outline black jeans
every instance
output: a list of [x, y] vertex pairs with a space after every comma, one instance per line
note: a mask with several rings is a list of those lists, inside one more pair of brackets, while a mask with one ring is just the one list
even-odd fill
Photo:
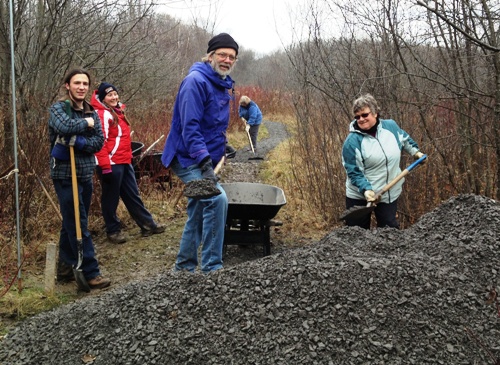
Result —
[[112, 234], [121, 231], [121, 222], [116, 213], [120, 198], [121, 198], [129, 214], [141, 229], [142, 231], [152, 229], [157, 226], [151, 214], [145, 207], [139, 193], [137, 183], [135, 177], [135, 172], [131, 164], [118, 164], [112, 166], [112, 180], [108, 183], [104, 183], [102, 180], [101, 168], [97, 168], [98, 174], [101, 178], [102, 189], [101, 206], [103, 216], [108, 234]]
[[[390, 204], [384, 203], [378, 203], [374, 210], [375, 216], [377, 223], [377, 227], [390, 227], [399, 229], [399, 223], [396, 218], [397, 208], [397, 199]], [[365, 216], [357, 218], [351, 219], [346, 219], [346, 226], [358, 226], [366, 229], [370, 229], [371, 217], [371, 213]], [[346, 197], [346, 209], [356, 206], [367, 206], [367, 201], [363, 199], [353, 199]]]

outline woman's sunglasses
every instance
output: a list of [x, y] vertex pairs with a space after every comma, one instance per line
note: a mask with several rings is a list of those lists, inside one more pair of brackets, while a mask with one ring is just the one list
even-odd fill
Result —
[[367, 112], [369, 113], [364, 113], [359, 115], [355, 115], [354, 118], [355, 120], [359, 120], [361, 117], [365, 119], [366, 118], [370, 115], [371, 112]]

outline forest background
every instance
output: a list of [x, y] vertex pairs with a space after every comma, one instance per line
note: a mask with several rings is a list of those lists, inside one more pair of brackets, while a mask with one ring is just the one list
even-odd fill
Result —
[[[339, 226], [338, 218], [345, 206], [345, 173], [341, 163], [341, 149], [352, 117], [351, 102], [362, 93], [373, 93], [382, 107], [381, 117], [395, 119], [413, 138], [430, 158], [425, 168], [408, 176], [398, 212], [403, 228], [411, 225], [422, 215], [453, 195], [472, 192], [499, 200], [500, 111], [500, 5], [498, 1], [452, 0], [440, 1], [380, 0], [368, 2], [359, 0], [310, 0], [300, 17], [290, 21], [302, 29], [301, 37], [273, 53], [262, 55], [242, 44], [233, 77], [236, 81], [235, 96], [248, 95], [260, 106], [266, 120], [282, 121], [291, 117], [292, 123], [288, 125], [292, 137], [286, 144], [287, 173], [276, 177], [277, 184], [284, 188], [289, 203], [295, 211], [308, 211], [307, 215], [290, 216], [289, 228], [300, 230], [307, 226], [322, 229]], [[21, 0], [15, 2], [13, 24], [18, 155], [14, 155], [14, 120], [12, 108], [11, 45], [8, 1], [0, 3], [0, 268], [5, 285], [16, 270], [16, 173], [19, 181], [19, 223], [24, 253], [42, 242], [46, 231], [58, 231], [60, 222], [47, 200], [43, 187], [55, 198], [49, 175], [47, 129], [48, 106], [57, 99], [64, 73], [75, 66], [90, 70], [96, 82], [106, 80], [117, 86], [123, 102], [127, 104], [135, 135], [147, 146], [168, 133], [173, 104], [179, 84], [191, 65], [204, 55], [208, 41], [214, 33], [213, 19], [201, 19], [189, 25], [159, 11], [153, 0]], [[235, 101], [231, 113], [230, 135], [241, 127]], [[335, 24], [338, 34], [330, 37], [332, 24], [327, 19], [340, 17], [344, 20]], [[172, 199], [172, 191], [166, 191], [163, 200]], [[412, 162], [412, 157], [404, 156], [404, 166]], [[98, 215], [99, 204], [96, 200], [92, 205]], [[13, 171], [17, 159], [19, 172]]]

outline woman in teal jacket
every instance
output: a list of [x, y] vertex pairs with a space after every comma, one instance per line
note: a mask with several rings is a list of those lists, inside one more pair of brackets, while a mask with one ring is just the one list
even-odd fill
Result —
[[[376, 100], [372, 95], [366, 94], [355, 100], [353, 104], [354, 119], [350, 124], [350, 132], [344, 143], [342, 153], [342, 162], [347, 174], [346, 185], [346, 208], [348, 209], [354, 206], [366, 206], [369, 201], [377, 204], [374, 211], [378, 227], [390, 227], [399, 228], [399, 223], [396, 217], [397, 209], [397, 201], [401, 193], [404, 178], [397, 183], [376, 202], [375, 191], [381, 190], [385, 185], [398, 176], [401, 172], [400, 165], [401, 153], [402, 149], [417, 159], [423, 156], [416, 142], [404, 130], [400, 128], [393, 119], [379, 119], [379, 108]], [[345, 223], [349, 226], [358, 226], [369, 229], [371, 220], [371, 214], [359, 218], [347, 219]]]

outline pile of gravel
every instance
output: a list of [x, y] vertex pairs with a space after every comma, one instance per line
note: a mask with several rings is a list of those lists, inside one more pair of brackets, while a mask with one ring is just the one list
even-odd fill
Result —
[[382, 229], [371, 231], [347, 227], [333, 231], [320, 241], [303, 248], [269, 256], [206, 275], [168, 272], [148, 281], [132, 283], [95, 297], [90, 297], [29, 319], [10, 332], [1, 345], [0, 363], [4, 365], [19, 364], [264, 364], [495, 364], [500, 358], [500, 320], [495, 301], [488, 303], [488, 294], [498, 284], [500, 263], [500, 204], [482, 196], [462, 195], [451, 199], [423, 217], [415, 226], [406, 230]]

